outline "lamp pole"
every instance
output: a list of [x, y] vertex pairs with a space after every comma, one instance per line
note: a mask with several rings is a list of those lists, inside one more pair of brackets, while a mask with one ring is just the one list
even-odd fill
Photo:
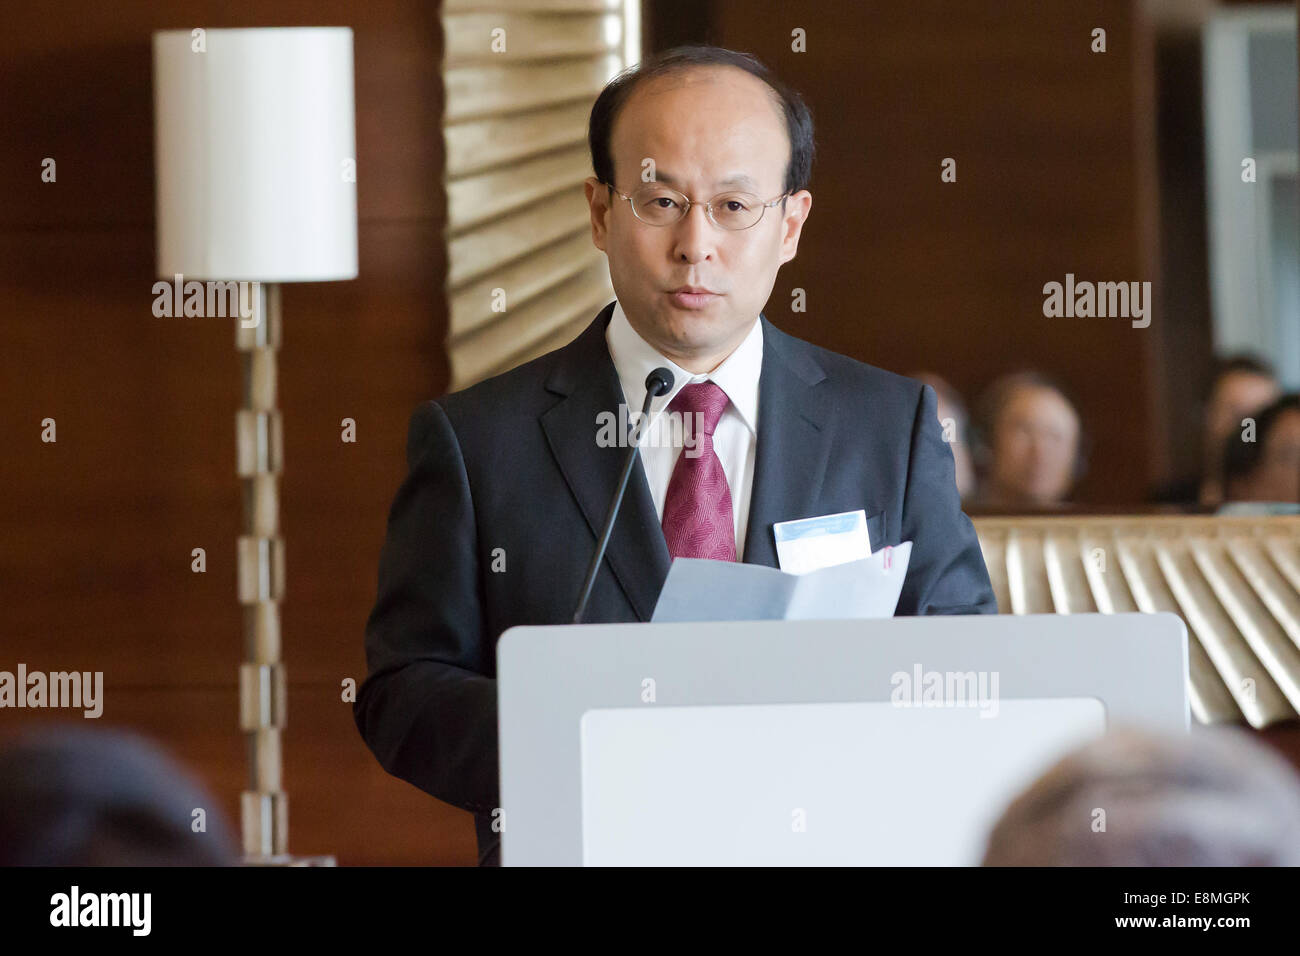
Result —
[[242, 406], [236, 415], [237, 469], [242, 491], [242, 523], [237, 545], [238, 591], [243, 617], [244, 655], [239, 674], [240, 728], [246, 736], [249, 773], [248, 786], [241, 794], [241, 822], [243, 851], [248, 862], [283, 862], [288, 855], [288, 802], [282, 779], [281, 741], [287, 714], [287, 688], [282, 658], [279, 605], [284, 593], [285, 571], [283, 538], [279, 534], [278, 484], [283, 458], [281, 415], [276, 407], [277, 353], [281, 343], [280, 285], [254, 282], [252, 321], [237, 319], [236, 342], [242, 365]]

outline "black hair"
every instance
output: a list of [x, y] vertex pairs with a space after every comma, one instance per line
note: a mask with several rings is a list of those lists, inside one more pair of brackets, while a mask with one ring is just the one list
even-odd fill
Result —
[[[235, 837], [219, 811], [212, 795], [164, 750], [133, 731], [79, 727], [66, 722], [31, 728], [0, 747], [0, 866], [222, 866], [238, 864]], [[194, 808], [207, 808], [205, 831], [193, 832], [190, 825]]]
[[1210, 394], [1230, 374], [1250, 374], [1272, 379], [1277, 378], [1274, 369], [1267, 361], [1257, 356], [1245, 353], [1239, 353], [1215, 360], [1210, 379]]
[[714, 46], [686, 45], [668, 49], [626, 69], [609, 81], [597, 98], [590, 113], [588, 135], [594, 174], [602, 183], [613, 184], [614, 173], [610, 142], [613, 126], [619, 112], [639, 84], [651, 78], [679, 73], [692, 68], [726, 66], [739, 68], [759, 78], [770, 88], [784, 115], [790, 147], [790, 155], [785, 174], [786, 194], [808, 188], [815, 149], [813, 120], [809, 109], [799, 94], [780, 80], [760, 61], [748, 54]]
[[1283, 395], [1273, 403], [1252, 416], [1255, 422], [1255, 441], [1243, 441], [1239, 428], [1234, 428], [1225, 441], [1223, 459], [1223, 485], [1225, 490], [1232, 481], [1247, 478], [1258, 468], [1265, 454], [1270, 434], [1279, 419], [1288, 411], [1300, 411], [1300, 393], [1289, 393]]

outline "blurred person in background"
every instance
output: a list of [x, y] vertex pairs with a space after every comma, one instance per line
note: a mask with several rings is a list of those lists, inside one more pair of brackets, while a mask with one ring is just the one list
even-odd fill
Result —
[[966, 407], [958, 391], [940, 375], [920, 371], [909, 376], [933, 387], [937, 396], [937, 415], [944, 429], [944, 439], [948, 444], [954, 457], [955, 479], [959, 495], [964, 501], [975, 491], [975, 479], [969, 445], [969, 420]]
[[[225, 866], [238, 864], [236, 845], [213, 797], [155, 745], [132, 733], [60, 725], [25, 732], [0, 746], [0, 866]], [[195, 809], [204, 810], [204, 832], [194, 832]]]
[[983, 866], [1300, 866], [1300, 778], [1290, 764], [1248, 732], [1233, 728], [1202, 728], [1185, 735], [1166, 735], [1121, 728], [1068, 754], [1015, 799], [992, 828], [983, 862]]
[[1201, 472], [1194, 477], [1167, 485], [1154, 493], [1153, 501], [1165, 504], [1214, 508], [1224, 501], [1223, 471], [1225, 442], [1242, 429], [1242, 420], [1253, 415], [1276, 400], [1282, 391], [1272, 368], [1258, 357], [1241, 354], [1216, 361], [1202, 409]]
[[974, 426], [974, 454], [980, 480], [973, 506], [986, 510], [1037, 511], [1058, 508], [1067, 502], [1072, 488], [1084, 471], [1084, 437], [1081, 419], [1076, 407], [1060, 385], [1039, 372], [1023, 371], [1001, 377], [984, 392], [977, 405]]
[[1222, 461], [1225, 501], [1218, 510], [1223, 514], [1275, 514], [1300, 513], [1300, 394], [1291, 392], [1255, 414], [1244, 417], [1254, 423], [1252, 440], [1246, 440], [1248, 426], [1241, 426], [1225, 439]]

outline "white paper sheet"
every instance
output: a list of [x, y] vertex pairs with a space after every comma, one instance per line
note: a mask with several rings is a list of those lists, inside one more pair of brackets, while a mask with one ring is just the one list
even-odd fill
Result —
[[750, 620], [795, 620], [880, 618], [894, 615], [908, 566], [912, 544], [910, 540], [897, 546], [885, 548], [861, 560], [840, 564], [803, 574], [790, 574], [767, 566], [732, 562], [680, 558], [674, 559], [651, 620], [655, 623]]

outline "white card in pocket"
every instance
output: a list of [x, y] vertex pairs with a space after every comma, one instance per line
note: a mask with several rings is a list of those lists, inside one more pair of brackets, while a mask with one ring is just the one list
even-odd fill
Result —
[[831, 566], [867, 558], [871, 553], [865, 510], [856, 511], [776, 523], [773, 527], [780, 570], [788, 573], [802, 574]]

